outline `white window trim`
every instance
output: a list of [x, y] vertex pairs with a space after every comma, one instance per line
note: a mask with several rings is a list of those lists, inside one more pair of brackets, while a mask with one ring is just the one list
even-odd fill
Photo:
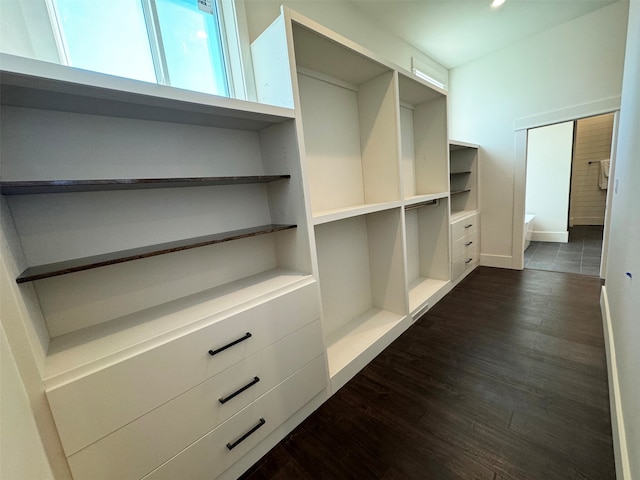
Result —
[[[219, 17], [225, 66], [227, 73], [230, 97], [253, 101], [257, 101], [257, 97], [253, 72], [245, 2], [244, 0], [216, 0]], [[155, 6], [153, 0], [137, 0], [141, 1], [148, 30], [153, 34], [149, 35], [152, 58], [156, 74], [157, 84], [171, 85], [165, 57], [161, 52], [163, 48], [158, 30], [158, 21]], [[60, 30], [61, 23], [53, 0], [42, 0], [46, 7], [53, 36], [60, 63], [66, 65], [70, 64], [64, 36]]]

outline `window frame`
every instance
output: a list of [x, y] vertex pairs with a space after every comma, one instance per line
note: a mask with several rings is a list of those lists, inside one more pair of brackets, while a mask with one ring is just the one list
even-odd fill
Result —
[[[251, 59], [249, 38], [244, 0], [214, 0], [217, 12], [218, 26], [220, 33], [225, 71], [230, 98], [254, 101], [257, 99]], [[152, 60], [156, 76], [156, 83], [163, 85], [171, 86], [169, 72], [161, 34], [158, 14], [155, 0], [138, 0], [141, 4], [144, 15]], [[61, 22], [55, 4], [55, 0], [44, 0], [45, 2], [59, 58], [61, 64], [71, 66]]]

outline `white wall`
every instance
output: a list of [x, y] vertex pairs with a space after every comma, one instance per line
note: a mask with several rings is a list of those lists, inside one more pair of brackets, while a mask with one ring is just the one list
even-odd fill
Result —
[[563, 242], [568, 242], [568, 217], [573, 138], [573, 122], [565, 122], [559, 124], [528, 130], [526, 178], [526, 212], [536, 215], [532, 240], [536, 241]]
[[406, 69], [411, 70], [411, 57], [413, 56], [426, 63], [431, 64], [436, 63], [425, 54], [394, 35], [377, 26], [364, 12], [343, 0], [245, 0], [247, 19], [251, 42], [264, 31], [280, 13], [280, 5], [283, 4], [359, 44], [381, 56]]
[[0, 0], [0, 51], [5, 53], [59, 63], [59, 58], [45, 0]]
[[46, 456], [42, 442], [33, 417], [31, 407], [14, 358], [7, 340], [4, 328], [0, 323], [0, 390], [2, 394], [0, 401], [0, 478], [7, 480], [32, 479], [45, 480], [54, 478]]
[[[482, 251], [481, 262], [486, 265], [522, 268], [513, 262], [514, 245], [512, 239], [518, 228], [522, 233], [522, 225], [513, 226], [514, 206], [519, 200], [524, 214], [524, 182], [516, 186], [516, 174], [520, 168], [524, 177], [524, 157], [521, 165], [516, 165], [515, 121], [527, 117], [588, 104], [620, 95], [628, 3], [617, 2], [592, 13], [523, 40], [492, 54], [454, 69], [450, 73], [450, 137], [480, 144], [480, 197], [482, 213], [481, 239]], [[604, 113], [600, 111], [588, 111], [589, 114]], [[522, 249], [517, 244], [515, 250]]]
[[[615, 346], [623, 421], [629, 457], [630, 470], [626, 479], [640, 479], [640, 240], [640, 188], [640, 116], [640, 61], [640, 1], [632, 1], [630, 9], [626, 57], [620, 116], [611, 218], [606, 288], [610, 308], [613, 339]], [[628, 278], [627, 271], [634, 277]]]

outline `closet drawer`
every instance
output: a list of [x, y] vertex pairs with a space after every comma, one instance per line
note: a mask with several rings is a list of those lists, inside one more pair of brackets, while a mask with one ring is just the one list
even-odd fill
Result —
[[324, 356], [320, 356], [261, 398], [225, 422], [145, 477], [144, 480], [174, 480], [178, 479], [201, 480], [211, 480], [226, 470], [322, 390], [326, 382], [325, 363]]
[[478, 231], [479, 217], [478, 213], [464, 218], [452, 223], [451, 225], [452, 243], [468, 235], [473, 234]]
[[461, 258], [457, 259], [452, 262], [452, 278], [454, 281], [467, 271], [472, 269], [476, 267], [479, 261], [479, 252], [476, 246], [463, 252], [464, 256]]
[[[47, 395], [64, 449], [68, 457], [85, 447], [224, 370], [298, 329], [320, 317], [316, 282], [296, 288], [279, 296], [225, 318], [216, 317], [214, 322], [188, 334], [64, 385], [47, 391]], [[211, 356], [208, 351], [220, 349], [228, 345], [233, 345]]]
[[[319, 319], [215, 376], [201, 384], [71, 456], [68, 460], [75, 480], [139, 479], [260, 397], [323, 353], [322, 333]], [[221, 398], [230, 396], [236, 392], [240, 393], [221, 404]], [[116, 458], [123, 461], [114, 462]]]
[[[457, 261], [462, 260], [466, 261], [470, 255], [475, 254], [477, 257], [478, 235], [477, 230], [473, 232], [454, 242], [452, 254], [452, 261]], [[473, 253], [471, 252], [476, 251]]]

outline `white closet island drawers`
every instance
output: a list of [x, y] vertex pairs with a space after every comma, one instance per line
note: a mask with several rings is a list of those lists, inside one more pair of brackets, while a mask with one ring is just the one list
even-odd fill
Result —
[[452, 240], [452, 280], [455, 282], [460, 280], [478, 265], [479, 261], [479, 228], [480, 214], [476, 212], [457, 217], [451, 224]]
[[[323, 349], [319, 318], [318, 319], [211, 378], [76, 453], [69, 458], [69, 464], [76, 480], [139, 479], [211, 431], [219, 425], [276, 387], [309, 363], [321, 357]], [[228, 441], [245, 432], [240, 428], [234, 433], [229, 433]], [[316, 385], [322, 385], [323, 371], [321, 377], [314, 380]], [[270, 410], [262, 415], [267, 418], [274, 416]], [[319, 391], [315, 386], [308, 394], [313, 395]], [[116, 458], [127, 460], [114, 462]]]
[[47, 395], [66, 454], [70, 456], [83, 448], [226, 369], [261, 350], [301, 327], [320, 317], [315, 281], [309, 283], [238, 313], [221, 319], [217, 318], [210, 324], [174, 340], [71, 381], [48, 389]]

